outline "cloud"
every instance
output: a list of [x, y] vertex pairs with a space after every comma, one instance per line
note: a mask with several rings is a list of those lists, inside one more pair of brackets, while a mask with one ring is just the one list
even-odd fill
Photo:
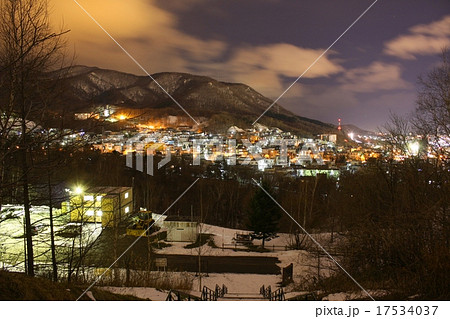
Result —
[[[271, 70], [280, 75], [288, 77], [296, 78], [306, 70], [323, 51], [322, 49], [311, 49], [298, 47], [290, 44], [283, 43], [252, 47], [238, 49], [228, 63], [236, 69], [254, 69]], [[327, 56], [323, 56], [304, 76], [306, 78], [311, 78], [327, 76], [342, 71], [342, 67], [331, 61]]]
[[[109, 0], [106, 8], [103, 0], [79, 0], [79, 2], [98, 22], [113, 37], [150, 72], [173, 71], [185, 72], [189, 70], [189, 62], [207, 61], [221, 56], [226, 48], [226, 43], [215, 40], [203, 40], [185, 33], [178, 29], [176, 16], [158, 7], [153, 0], [129, 0], [125, 2], [120, 0]], [[78, 63], [87, 64], [118, 69], [124, 71], [136, 70], [136, 66], [112, 40], [73, 1], [54, 1], [53, 6], [53, 20], [58, 24], [58, 19], [62, 16], [65, 24], [71, 31], [68, 38], [76, 50]]]
[[360, 93], [368, 93], [380, 90], [386, 90], [407, 89], [411, 87], [411, 84], [401, 78], [401, 67], [397, 65], [376, 61], [365, 67], [351, 69], [347, 71], [339, 81], [341, 84], [340, 88], [346, 91]]
[[[206, 39], [185, 33], [179, 26], [177, 15], [158, 6], [157, 0], [108, 0], [107, 11], [103, 0], [78, 0], [81, 5], [138, 61], [151, 73], [169, 71], [195, 73], [217, 77], [221, 80], [246, 83], [262, 93], [272, 97], [278, 97], [286, 88], [284, 81], [288, 78], [293, 80], [305, 71], [324, 50], [320, 49], [304, 48], [285, 43], [276, 43], [254, 46], [250, 45], [232, 46], [222, 40]], [[77, 54], [77, 63], [92, 65], [135, 73], [144, 74], [117, 45], [72, 1], [54, 1], [53, 17], [63, 16], [65, 24], [71, 29], [69, 38]], [[326, 77], [343, 71], [337, 61], [329, 59], [335, 52], [330, 51], [327, 55], [322, 57], [303, 77], [308, 78]], [[184, 2], [175, 2], [173, 6], [185, 11]], [[290, 94], [299, 95], [300, 90], [293, 88]], [[206, 0], [194, 0], [199, 4]]]
[[[284, 43], [276, 43], [267, 45], [238, 47], [232, 53], [229, 59], [222, 63], [218, 64], [203, 65], [203, 69], [209, 69], [213, 73], [217, 73], [221, 70], [226, 70], [225, 74], [222, 72], [221, 80], [246, 83], [269, 97], [278, 97], [287, 87], [286, 82], [292, 82], [306, 70], [323, 51], [322, 49], [315, 49], [303, 48]], [[339, 63], [324, 55], [303, 77], [308, 78], [327, 77], [343, 71]], [[298, 84], [289, 91], [290, 96], [294, 95], [299, 97], [301, 90], [297, 89]]]
[[450, 15], [448, 15], [441, 19], [441, 20], [426, 24], [417, 25], [409, 29], [409, 34], [402, 35], [385, 43], [384, 53], [390, 55], [409, 60], [415, 59], [419, 55], [431, 55], [440, 53], [443, 48], [450, 45]]
[[331, 84], [302, 84], [301, 98], [288, 96], [283, 100], [282, 104], [287, 106], [292, 111], [303, 116], [320, 119], [326, 122], [335, 123], [337, 118], [344, 118], [345, 123], [351, 123], [360, 125], [365, 128], [374, 129], [373, 123], [385, 123], [390, 109], [399, 112], [408, 109], [415, 93], [410, 90], [414, 85], [402, 79], [402, 68], [398, 65], [379, 61], [375, 61], [365, 66], [349, 69], [336, 76], [336, 81]]

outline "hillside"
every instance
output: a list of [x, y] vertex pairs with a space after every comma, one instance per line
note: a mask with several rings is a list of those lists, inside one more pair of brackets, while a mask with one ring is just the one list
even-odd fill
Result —
[[351, 124], [345, 124], [347, 125], [342, 125], [342, 132], [346, 135], [348, 135], [350, 133], [354, 133], [356, 137], [357, 135], [364, 136], [374, 136], [377, 134], [374, 132], [363, 129]]
[[[233, 124], [242, 127], [249, 127], [273, 102], [245, 84], [221, 82], [208, 77], [181, 73], [158, 73], [151, 76], [198, 121], [211, 130], [223, 131]], [[116, 71], [84, 66], [76, 66], [64, 70], [64, 84], [63, 97], [69, 111], [81, 110], [94, 105], [104, 105], [108, 104], [125, 108], [139, 109], [155, 118], [160, 118], [172, 115], [183, 118], [187, 122], [193, 123], [186, 115], [150, 77], [133, 75]], [[335, 131], [335, 126], [316, 120], [298, 116], [276, 104], [261, 118], [260, 123], [266, 125], [309, 135]]]

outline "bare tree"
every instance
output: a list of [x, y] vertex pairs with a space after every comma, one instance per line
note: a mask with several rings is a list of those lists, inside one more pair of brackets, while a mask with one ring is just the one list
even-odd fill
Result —
[[25, 213], [27, 246], [27, 271], [29, 275], [34, 276], [34, 261], [31, 228], [29, 188], [30, 150], [33, 143], [32, 136], [35, 125], [31, 124], [31, 119], [37, 119], [36, 110], [42, 112], [41, 96], [45, 86], [43, 79], [44, 72], [51, 70], [62, 61], [62, 48], [64, 44], [61, 37], [65, 32], [53, 32], [49, 22], [48, 5], [47, 0], [5, 0], [0, 3], [0, 67], [2, 71], [1, 78], [1, 100], [2, 116], [6, 118], [1, 122], [6, 124], [6, 132], [9, 132], [8, 123], [19, 123], [20, 129], [18, 129], [19, 137], [11, 149], [15, 146], [19, 155], [19, 160], [21, 169], [20, 184], [22, 191], [22, 198]]
[[391, 154], [397, 152], [403, 155], [408, 155], [408, 136], [411, 132], [411, 126], [410, 121], [406, 118], [390, 112], [389, 120], [383, 127], [387, 134], [387, 145]]
[[449, 156], [449, 149], [444, 146], [447, 142], [442, 137], [450, 137], [450, 52], [448, 48], [442, 50], [442, 59], [441, 64], [432, 70], [425, 76], [419, 78], [420, 87], [418, 92], [417, 105], [413, 119], [413, 123], [418, 132], [430, 140], [430, 145], [437, 155]]
[[[448, 138], [450, 134], [450, 58], [448, 50], [444, 50], [441, 65], [434, 69], [425, 77], [421, 77], [416, 109], [411, 119], [391, 114], [390, 122], [384, 127], [388, 133], [388, 144], [398, 154], [407, 155], [403, 161], [379, 162], [352, 175], [343, 175], [340, 180], [340, 190], [337, 194], [341, 200], [333, 202], [342, 213], [341, 218], [347, 231], [345, 235], [345, 252], [343, 260], [344, 265], [349, 272], [364, 284], [372, 285], [381, 283], [393, 291], [407, 296], [415, 294], [428, 298], [444, 299], [448, 297], [449, 278], [446, 274], [449, 264], [449, 187]], [[414, 138], [409, 133], [413, 131], [423, 136], [423, 145], [428, 141], [437, 158], [438, 166], [426, 156], [414, 156], [407, 147]]]

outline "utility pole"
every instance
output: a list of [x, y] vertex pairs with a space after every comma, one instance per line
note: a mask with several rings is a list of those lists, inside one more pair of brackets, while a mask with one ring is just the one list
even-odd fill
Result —
[[202, 228], [201, 224], [203, 220], [203, 209], [202, 190], [202, 183], [200, 183], [200, 215], [199, 227], [199, 232], [198, 236], [199, 240], [198, 247], [198, 263], [199, 283], [199, 290], [201, 293], [202, 289], [202, 283], [201, 264], [201, 239], [202, 241], [201, 234]]
[[52, 266], [53, 274], [53, 280], [55, 283], [58, 279], [57, 270], [56, 251], [54, 234], [53, 211], [53, 199], [50, 168], [51, 158], [50, 140], [49, 131], [47, 131], [47, 162], [49, 166], [48, 169], [47, 176], [48, 190], [49, 202], [48, 200], [49, 208], [50, 233], [51, 245]]
[[26, 233], [26, 226], [25, 217], [23, 217], [23, 224], [24, 238], [24, 264], [25, 274], [27, 274], [28, 273], [27, 268], [27, 250]]

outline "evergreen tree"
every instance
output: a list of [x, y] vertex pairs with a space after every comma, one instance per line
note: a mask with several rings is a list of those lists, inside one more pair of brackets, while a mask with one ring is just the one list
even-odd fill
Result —
[[272, 198], [271, 198], [263, 191], [266, 190], [274, 199], [275, 197], [273, 191], [267, 182], [263, 182], [261, 186], [265, 189], [258, 188], [258, 189], [254, 195], [250, 204], [250, 210], [248, 218], [248, 227], [252, 232], [251, 237], [258, 239], [262, 239], [262, 247], [264, 248], [265, 241], [274, 238], [278, 229], [279, 221], [281, 217], [281, 213], [279, 208]]

